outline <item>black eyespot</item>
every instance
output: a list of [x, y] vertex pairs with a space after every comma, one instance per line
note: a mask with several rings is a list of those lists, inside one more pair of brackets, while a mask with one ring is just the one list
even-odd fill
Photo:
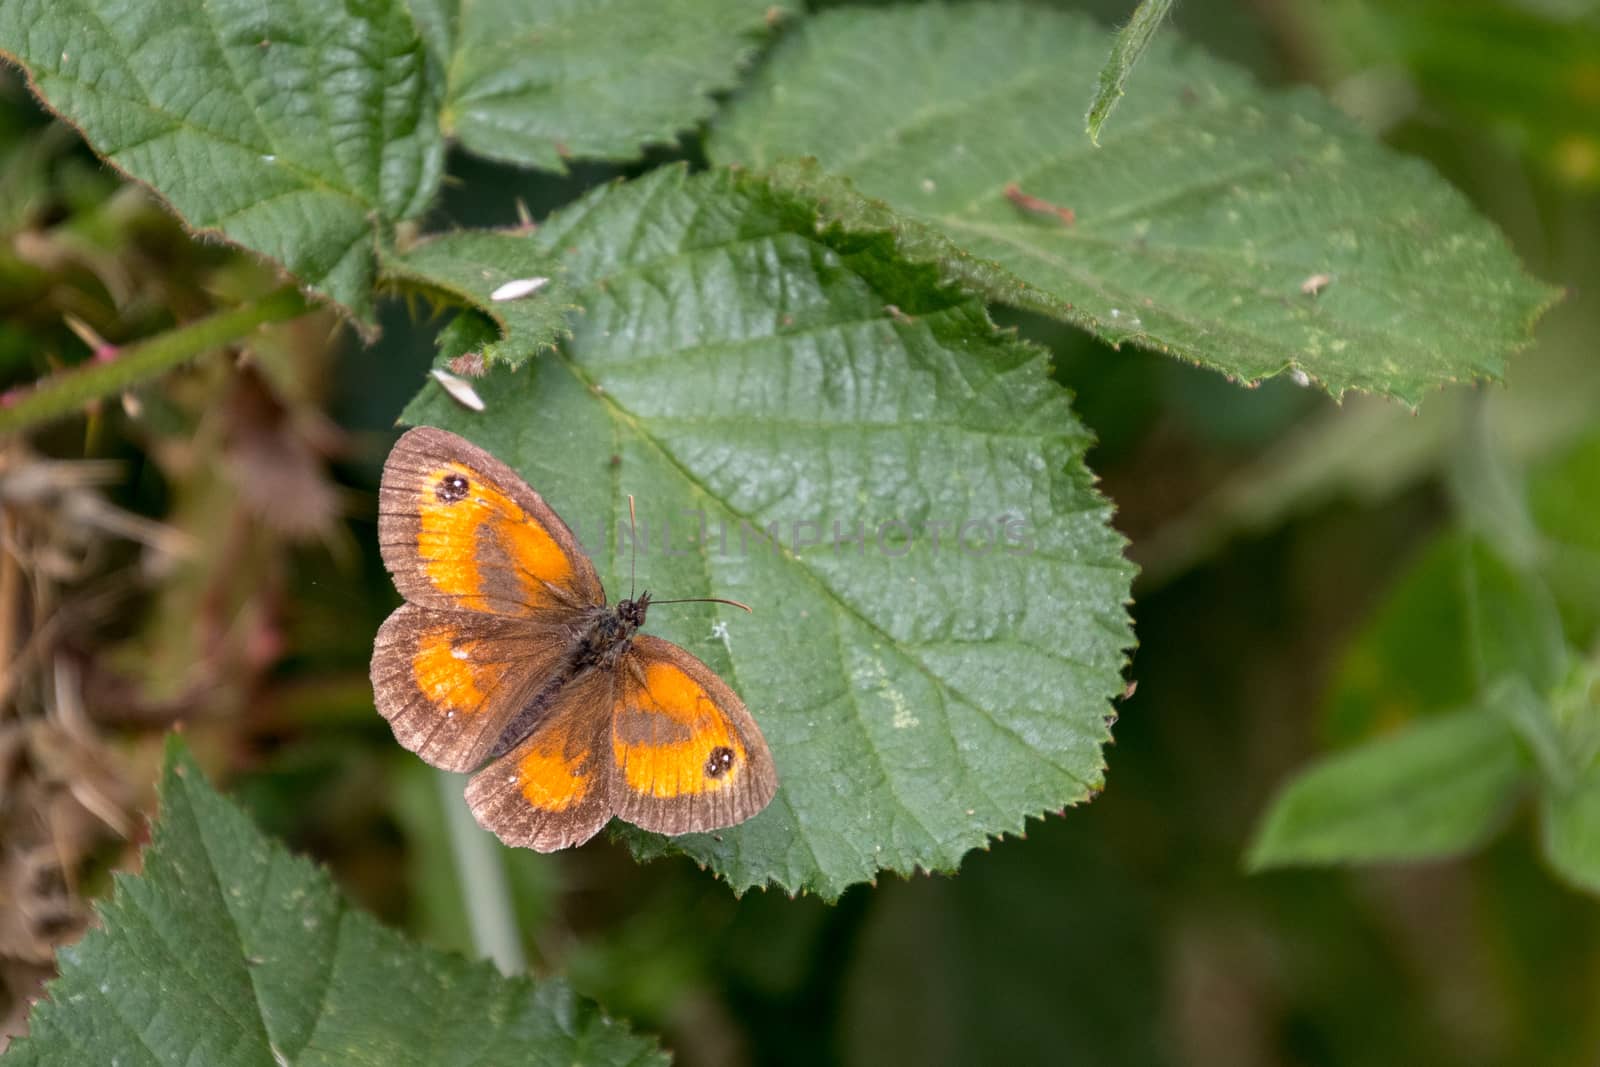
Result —
[[734, 752], [726, 746], [720, 746], [712, 750], [705, 766], [705, 772], [707, 776], [714, 779], [722, 777], [732, 767], [734, 760]]
[[435, 490], [437, 499], [446, 504], [458, 502], [467, 496], [470, 488], [468, 480], [463, 475], [452, 473], [440, 480]]

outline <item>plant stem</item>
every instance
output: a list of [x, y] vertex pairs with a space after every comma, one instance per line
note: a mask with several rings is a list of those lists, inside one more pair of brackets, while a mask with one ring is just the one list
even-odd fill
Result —
[[255, 302], [230, 309], [122, 348], [110, 360], [89, 363], [44, 379], [22, 392], [9, 407], [0, 407], [0, 433], [13, 432], [35, 424], [71, 414], [92, 401], [124, 391], [175, 366], [244, 336], [263, 324], [293, 319], [306, 312], [306, 302], [295, 287], [287, 286], [270, 293]]
[[493, 961], [502, 973], [509, 975], [525, 972], [527, 966], [503, 863], [491, 835], [476, 824], [463, 796], [464, 776], [440, 771], [435, 775], [446, 817], [464, 903], [471, 927], [474, 943], [480, 955]]

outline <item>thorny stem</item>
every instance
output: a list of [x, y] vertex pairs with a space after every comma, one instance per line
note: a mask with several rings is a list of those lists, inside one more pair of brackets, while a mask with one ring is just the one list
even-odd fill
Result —
[[0, 434], [14, 432], [28, 426], [71, 414], [92, 401], [127, 390], [182, 363], [249, 334], [261, 325], [293, 319], [305, 313], [308, 305], [295, 287], [287, 286], [270, 293], [255, 302], [232, 308], [117, 350], [113, 358], [93, 361], [44, 379], [16, 395], [10, 404], [0, 404]]

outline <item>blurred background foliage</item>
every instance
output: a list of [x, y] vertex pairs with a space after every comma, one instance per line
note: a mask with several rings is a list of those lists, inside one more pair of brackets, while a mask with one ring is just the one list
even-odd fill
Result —
[[[1486, 682], [1464, 635], [1456, 565], [1469, 541], [1552, 598], [1563, 654], [1593, 665], [1600, 611], [1600, 4], [1578, 0], [1236, 0], [1179, 7], [1176, 28], [1273, 84], [1311, 80], [1397, 147], [1428, 159], [1504, 229], [1534, 273], [1568, 290], [1502, 386], [1442, 390], [1417, 412], [1356, 397], [1340, 406], [1283, 378], [1251, 391], [1154, 355], [1107, 349], [1058, 325], [1011, 313], [1005, 320], [1058, 353], [1058, 373], [1101, 442], [1090, 458], [1145, 571], [1136, 589], [1139, 644], [1101, 798], [969, 858], [958, 875], [855, 887], [836, 907], [759, 891], [739, 900], [681, 858], [638, 866], [603, 840], [568, 856], [503, 850], [530, 959], [666, 1041], [684, 1063], [1054, 1062], [1216, 1064], [1595, 1063], [1600, 1051], [1600, 907], [1543, 861], [1531, 798], [1508, 805], [1489, 845], [1469, 856], [1423, 864], [1245, 874], [1242, 858], [1278, 787], [1318, 755], [1380, 737], [1469, 700]], [[395, 598], [373, 547], [376, 480], [398, 413], [432, 359], [430, 309], [391, 305], [379, 344], [365, 348], [323, 315], [275, 328], [246, 358], [210, 358], [0, 451], [0, 1035], [17, 1030], [59, 943], [76, 937], [111, 868], [128, 864], [142, 835], [164, 727], [174, 720], [268, 831], [326, 862], [358, 902], [432, 944], [473, 949], [433, 773], [391, 743], [366, 681], [371, 636]], [[187, 237], [143, 192], [120, 181], [0, 72], [0, 391], [89, 357], [95, 344], [146, 336], [272, 283], [239, 255]], [[631, 170], [582, 165], [566, 176], [536, 175], [457, 155], [434, 226], [513, 224], [519, 196], [537, 218], [592, 184], [672, 158], [659, 153]], [[1087, 4], [1107, 21], [1126, 18], [1125, 3]]]

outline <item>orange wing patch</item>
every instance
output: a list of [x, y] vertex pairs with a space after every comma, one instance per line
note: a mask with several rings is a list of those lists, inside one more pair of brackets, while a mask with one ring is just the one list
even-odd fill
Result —
[[441, 626], [419, 634], [416, 651], [411, 660], [412, 673], [419, 691], [452, 718], [457, 712], [470, 715], [480, 713], [487, 709], [486, 693], [497, 688], [503, 680], [507, 667], [503, 662], [481, 662], [473, 654], [482, 652], [481, 641], [458, 639], [450, 626]]
[[645, 662], [641, 678], [629, 676], [624, 684], [624, 699], [614, 721], [612, 741], [615, 758], [629, 788], [637, 794], [659, 798], [715, 793], [732, 786], [741, 776], [748, 758], [743, 742], [705, 688], [673, 663], [657, 660]]
[[584, 770], [585, 752], [570, 759], [564, 752], [565, 732], [555, 728], [547, 731], [522, 753], [517, 761], [518, 786], [522, 794], [533, 807], [547, 812], [564, 812], [587, 797], [593, 788], [593, 774]]
[[493, 604], [503, 606], [507, 599], [520, 603], [525, 612], [553, 603], [549, 586], [569, 587], [574, 577], [571, 560], [549, 533], [508, 496], [464, 464], [448, 462], [429, 472], [417, 490], [416, 508], [419, 519], [416, 548], [425, 574], [435, 589], [470, 606]]

